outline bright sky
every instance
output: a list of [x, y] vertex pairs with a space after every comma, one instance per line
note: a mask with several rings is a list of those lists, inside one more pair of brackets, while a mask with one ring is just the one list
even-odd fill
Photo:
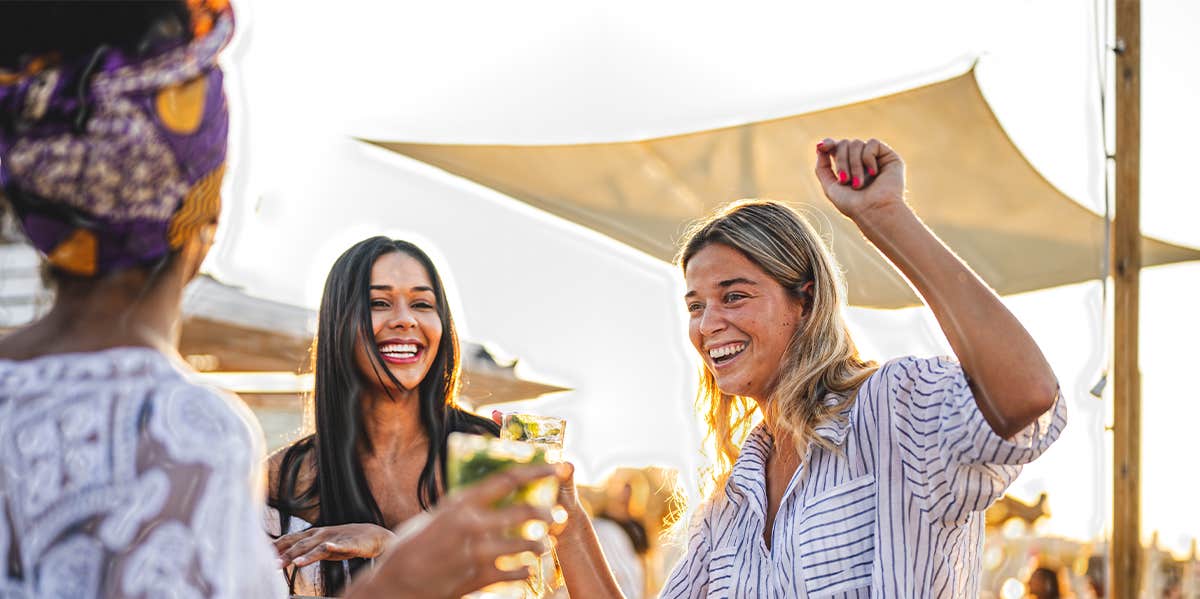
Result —
[[[524, 374], [577, 389], [527, 408], [568, 417], [567, 446], [585, 481], [619, 464], [664, 464], [680, 468], [688, 479], [699, 464], [699, 433], [691, 412], [695, 365], [686, 338], [679, 277], [672, 268], [600, 236], [430, 167], [354, 142], [352, 136], [419, 141], [542, 143], [626, 139], [695, 130], [791, 114], [915, 86], [958, 74], [979, 57], [978, 80], [1002, 124], [1035, 167], [1067, 194], [1095, 210], [1103, 209], [1093, 2], [963, 1], [800, 3], [485, 2], [346, 1], [305, 12], [292, 2], [238, 1], [240, 34], [228, 57], [237, 118], [226, 224], [209, 270], [257, 295], [316, 307], [321, 283], [334, 257], [356, 240], [378, 233], [409, 237], [430, 251], [443, 269], [464, 337], [491, 343], [523, 361]], [[1012, 492], [1029, 500], [1048, 490], [1053, 514], [1047, 531], [1086, 540], [1103, 534], [1108, 520], [1110, 396], [1098, 401], [1087, 394], [1107, 362], [1098, 282], [1012, 297], [1008, 303], [1040, 342], [1055, 368], [1071, 407], [1070, 425], [1058, 444], [1023, 473]], [[1200, 264], [1151, 269], [1143, 274], [1141, 350], [1144, 388], [1143, 527], [1179, 551], [1200, 531], [1193, 423], [1200, 422], [1200, 394], [1177, 371], [1193, 367], [1200, 330], [1194, 298], [1200, 295]], [[1186, 182], [1200, 127], [1190, 110], [1200, 103], [1200, 77], [1189, 61], [1197, 53], [1200, 6], [1183, 0], [1161, 0], [1143, 5], [1143, 230], [1162, 239], [1200, 247], [1200, 206]], [[875, 359], [949, 351], [926, 310], [884, 312], [855, 309], [850, 312], [860, 345]]]

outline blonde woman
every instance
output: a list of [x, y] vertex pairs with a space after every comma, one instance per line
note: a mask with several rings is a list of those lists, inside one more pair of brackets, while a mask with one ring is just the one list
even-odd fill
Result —
[[[713, 490], [690, 527], [687, 551], [663, 587], [662, 597], [971, 597], [979, 594], [984, 509], [1003, 493], [1025, 464], [1039, 456], [1060, 434], [1067, 414], [1053, 373], [1030, 335], [984, 283], [928, 230], [904, 201], [904, 164], [899, 155], [878, 140], [825, 140], [818, 145], [816, 175], [827, 197], [913, 284], [937, 318], [958, 359], [905, 357], [880, 365], [860, 357], [843, 319], [844, 291], [838, 268], [820, 238], [801, 216], [783, 204], [747, 200], [727, 206], [691, 230], [678, 257], [686, 282], [685, 304], [690, 316], [690, 340], [703, 359], [699, 401], [718, 451]], [[558, 547], [572, 596], [616, 597], [585, 518], [574, 513]]]

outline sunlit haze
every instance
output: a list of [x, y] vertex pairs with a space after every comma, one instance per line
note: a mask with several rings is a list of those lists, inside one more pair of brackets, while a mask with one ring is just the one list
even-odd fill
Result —
[[[977, 61], [978, 81], [1001, 124], [1034, 167], [1068, 196], [1102, 213], [1104, 153], [1101, 145], [1096, 25], [1092, 2], [963, 1], [824, 3], [600, 3], [339, 2], [313, 3], [238, 1], [239, 34], [226, 58], [236, 121], [222, 237], [206, 268], [220, 278], [263, 297], [315, 307], [327, 268], [352, 242], [377, 233], [409, 238], [428, 250], [443, 271], [462, 337], [487, 343], [521, 360], [520, 374], [575, 389], [516, 408], [567, 417], [567, 451], [586, 482], [619, 465], [661, 464], [678, 468], [694, 494], [701, 433], [692, 409], [697, 363], [687, 342], [681, 279], [673, 267], [470, 182], [356, 141], [356, 137], [407, 141], [541, 143], [636, 139], [794, 114], [912, 87], [960, 74]], [[1101, 538], [1109, 522], [1111, 392], [1101, 400], [1088, 395], [1109, 361], [1100, 282], [1007, 297], [1007, 303], [1037, 339], [1059, 376], [1071, 421], [1059, 442], [1024, 472], [1011, 491], [1026, 500], [1048, 491], [1052, 514], [1045, 531], [1083, 540]], [[1150, 269], [1142, 275], [1143, 530], [1178, 552], [1200, 533], [1195, 423], [1200, 422], [1200, 392], [1189, 384], [1200, 337], [1200, 263]], [[1200, 204], [1190, 180], [1200, 125], [1191, 110], [1200, 103], [1200, 76], [1194, 66], [1200, 4], [1179, 0], [1143, 3], [1143, 233], [1177, 243], [1200, 247]], [[871, 358], [950, 352], [928, 310], [849, 310], [859, 347]]]

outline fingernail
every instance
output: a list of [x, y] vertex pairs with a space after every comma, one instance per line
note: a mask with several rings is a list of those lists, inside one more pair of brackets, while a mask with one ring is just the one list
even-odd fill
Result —
[[819, 142], [815, 145], [818, 150], [822, 150], [824, 149], [824, 145], [823, 142]]
[[839, 173], [838, 178], [839, 178], [839, 182], [844, 184], [848, 181], [848, 177], [847, 173], [843, 171], [843, 172]]
[[870, 176], [875, 176], [877, 173], [876, 169], [873, 168], [869, 168], [868, 171]]
[[861, 183], [861, 181], [859, 177], [854, 177], [852, 183], [852, 187], [856, 188], [860, 187]]

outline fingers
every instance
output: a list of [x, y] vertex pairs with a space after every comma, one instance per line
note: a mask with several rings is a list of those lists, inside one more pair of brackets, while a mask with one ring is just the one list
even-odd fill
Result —
[[524, 566], [511, 570], [503, 570], [491, 565], [483, 570], [477, 581], [480, 587], [486, 586], [497, 582], [514, 581], [521, 581], [529, 579], [533, 574], [533, 569], [529, 566]]
[[837, 142], [837, 147], [834, 153], [834, 166], [837, 177], [839, 183], [844, 185], [850, 183], [850, 178], [848, 173], [849, 151], [849, 144], [844, 140]]
[[492, 531], [505, 531], [510, 530], [530, 521], [541, 521], [547, 523], [552, 522], [552, 514], [550, 509], [526, 505], [516, 505], [496, 511], [486, 520], [487, 524], [486, 528]]
[[877, 176], [880, 168], [878, 157], [883, 147], [887, 147], [876, 139], [872, 138], [866, 142], [862, 154], [862, 160], [867, 172], [867, 176], [872, 177]]
[[298, 542], [311, 536], [317, 529], [311, 528], [306, 530], [281, 536], [272, 542], [279, 556], [281, 557], [290, 550], [292, 546]]
[[848, 142], [848, 158], [849, 184], [855, 189], [860, 189], [863, 185], [866, 179], [866, 174], [863, 163], [863, 151], [865, 144], [860, 140], [855, 139]]
[[832, 168], [832, 153], [836, 148], [836, 143], [832, 139], [826, 138], [817, 144], [817, 157], [815, 173], [823, 189], [828, 189], [837, 183], [837, 177]]
[[476, 557], [482, 564], [494, 564], [495, 560], [502, 556], [513, 555], [527, 552], [537, 555], [544, 554], [550, 550], [550, 543], [546, 538], [531, 540], [518, 537], [491, 537], [478, 541], [473, 545], [473, 549], [476, 553]]
[[902, 163], [902, 160], [898, 153], [882, 141], [872, 140], [878, 144], [877, 158], [880, 171], [893, 164]]
[[299, 566], [305, 566], [314, 562], [332, 558], [342, 553], [342, 548], [332, 541], [324, 541], [316, 537], [297, 542], [286, 552], [280, 556], [285, 565], [292, 564]]
[[490, 476], [485, 480], [478, 484], [468, 488], [460, 495], [459, 502], [477, 505], [489, 505], [503, 498], [521, 486], [539, 479], [556, 475], [556, 464], [541, 464], [539, 465], [526, 465], [518, 466]]
[[855, 189], [862, 189], [890, 163], [899, 161], [899, 156], [883, 142], [873, 138], [866, 141], [855, 139], [834, 140], [830, 138], [826, 138], [816, 145], [818, 150], [816, 173], [823, 187], [827, 188], [834, 182], [843, 185], [848, 185]]

